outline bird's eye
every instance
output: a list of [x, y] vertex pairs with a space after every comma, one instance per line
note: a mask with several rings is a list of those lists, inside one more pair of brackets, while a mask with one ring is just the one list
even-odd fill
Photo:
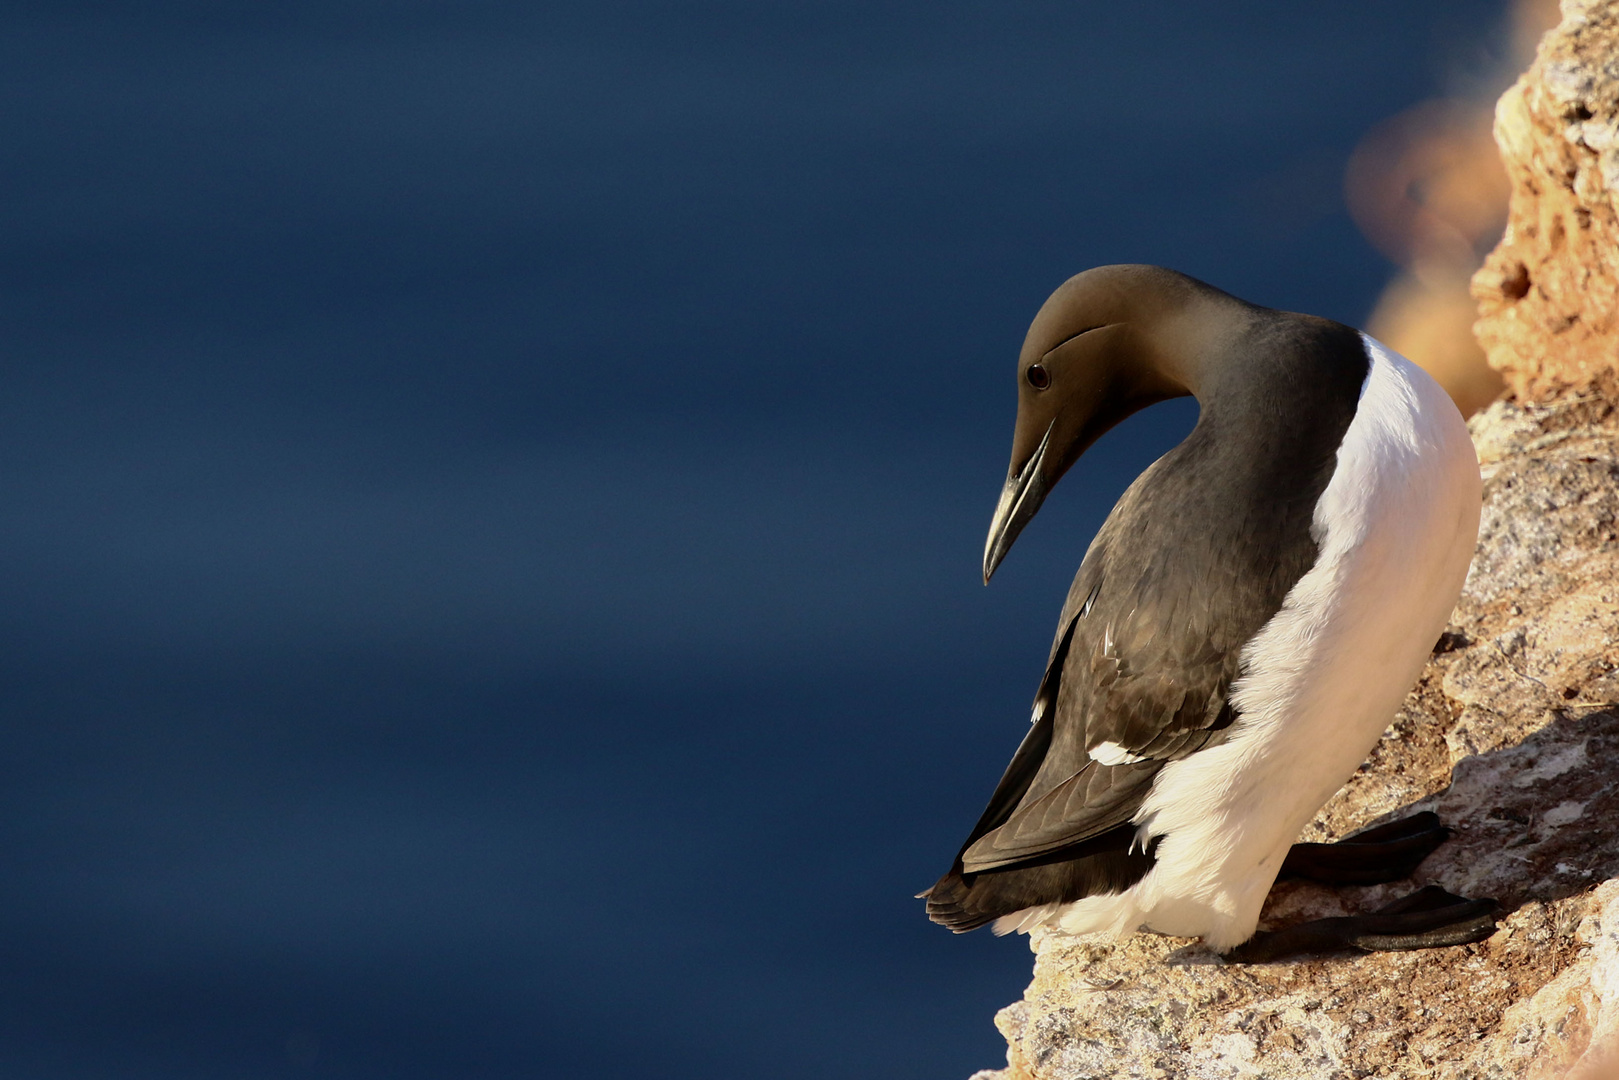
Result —
[[1037, 390], [1043, 390], [1050, 386], [1050, 377], [1048, 372], [1041, 364], [1030, 365], [1026, 372], [1026, 379], [1030, 386]]

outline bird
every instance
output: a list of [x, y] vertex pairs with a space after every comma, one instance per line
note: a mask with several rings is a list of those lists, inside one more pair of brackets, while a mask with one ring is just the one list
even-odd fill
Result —
[[1479, 467], [1465, 422], [1445, 392], [1420, 368], [1364, 333], [1328, 319], [1257, 306], [1173, 269], [1116, 264], [1089, 269], [1063, 282], [1038, 310], [1019, 353], [1012, 458], [983, 552], [985, 585], [1060, 479], [1100, 437], [1127, 417], [1162, 400], [1193, 395], [1200, 411], [1189, 435], [1131, 482], [1089, 544], [1062, 608], [1026, 734], [948, 872], [923, 894], [929, 918], [959, 933], [993, 923], [996, 933], [1047, 931], [1121, 936], [1141, 930], [1201, 940], [1229, 960], [1259, 962], [1296, 952], [1424, 948], [1480, 940], [1494, 931], [1495, 900], [1461, 898], [1432, 885], [1374, 912], [1256, 933], [1261, 907], [1279, 875], [1346, 884], [1401, 880], [1450, 834], [1431, 812], [1385, 824], [1336, 844], [1294, 844], [1301, 831], [1368, 756], [1420, 673], [1459, 599], [1477, 539], [1482, 496]]

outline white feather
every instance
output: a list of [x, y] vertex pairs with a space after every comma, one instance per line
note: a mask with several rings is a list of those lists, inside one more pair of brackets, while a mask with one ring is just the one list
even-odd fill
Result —
[[1087, 752], [1090, 758], [1104, 765], [1113, 766], [1136, 763], [1146, 759], [1141, 756], [1133, 753], [1119, 744], [1111, 742], [1101, 742]]

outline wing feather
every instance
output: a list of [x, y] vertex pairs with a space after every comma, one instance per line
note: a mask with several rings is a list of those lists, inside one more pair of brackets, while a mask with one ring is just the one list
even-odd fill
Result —
[[1163, 763], [1159, 762], [1107, 766], [1094, 762], [1015, 814], [1006, 824], [989, 832], [967, 848], [962, 857], [963, 871], [969, 874], [994, 869], [1052, 853], [1098, 835], [1128, 821], [1140, 804], [1142, 791]]
[[[1016, 756], [1017, 791], [1008, 784], [1012, 768], [961, 853], [962, 872], [975, 873], [1049, 856], [1130, 821], [1150, 791], [1153, 779], [1165, 764], [1220, 742], [1233, 719], [1228, 687], [1237, 674], [1241, 640], [1225, 641], [1191, 580], [1148, 565], [1135, 575], [1101, 575], [1116, 569], [1099, 537], [1075, 581], [1064, 610], [1064, 631], [1054, 646], [1037, 701], [1038, 721]], [[1038, 762], [1033, 759], [1037, 745], [1044, 750]]]

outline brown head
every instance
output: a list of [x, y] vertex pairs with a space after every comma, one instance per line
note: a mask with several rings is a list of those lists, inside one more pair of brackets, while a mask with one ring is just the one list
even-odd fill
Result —
[[1046, 300], [1030, 326], [1017, 364], [1018, 405], [1009, 475], [993, 519], [984, 554], [983, 571], [986, 583], [1055, 483], [1099, 437], [1128, 416], [1153, 403], [1198, 392], [1210, 356], [1218, 354], [1247, 325], [1253, 306], [1176, 271], [1145, 265], [1118, 265], [1094, 268], [1069, 279]]

